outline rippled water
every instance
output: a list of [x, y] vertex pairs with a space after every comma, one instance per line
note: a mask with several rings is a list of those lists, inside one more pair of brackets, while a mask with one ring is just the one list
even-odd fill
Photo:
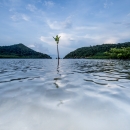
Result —
[[57, 60], [9, 60], [0, 60], [0, 130], [130, 130], [130, 61], [108, 60], [60, 60], [59, 66], [57, 66]]

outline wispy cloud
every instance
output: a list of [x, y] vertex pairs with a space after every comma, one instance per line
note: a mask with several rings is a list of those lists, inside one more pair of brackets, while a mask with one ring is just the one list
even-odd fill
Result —
[[43, 53], [48, 54], [49, 52], [48, 48], [46, 47], [41, 43], [36, 43], [28, 45], [28, 47], [33, 49], [34, 50], [38, 52], [42, 52]]
[[28, 4], [26, 8], [27, 9], [33, 12], [37, 10], [38, 9], [34, 6], [36, 5]]
[[19, 20], [29, 21], [30, 19], [27, 15], [18, 13], [17, 13], [13, 15], [12, 14], [11, 19], [14, 21], [21, 21]]
[[130, 27], [130, 22], [127, 22], [123, 24], [127, 27]]
[[15, 8], [10, 8], [9, 11], [11, 12], [15, 11]]
[[2, 7], [2, 3], [0, 1], [0, 7]]
[[106, 0], [104, 4], [104, 8], [107, 8], [108, 5], [107, 0]]
[[74, 43], [75, 39], [73, 35], [71, 34], [63, 33], [61, 33], [58, 35], [62, 37], [60, 39], [62, 44], [60, 45], [63, 46], [69, 46], [73, 41]]
[[130, 16], [130, 13], [128, 13], [127, 16]]
[[30, 44], [29, 46], [28, 44], [28, 47], [33, 48], [36, 46], [34, 44]]
[[56, 30], [64, 29], [68, 29], [72, 28], [72, 23], [70, 19], [68, 17], [66, 20], [61, 22], [57, 21], [53, 21], [47, 20], [47, 23], [50, 28]]
[[53, 42], [53, 37], [49, 37], [41, 36], [40, 39], [41, 41], [50, 45], [55, 45], [53, 44], [54, 40]]
[[121, 25], [123, 26], [130, 27], [130, 22], [122, 21], [124, 22], [113, 22], [113, 24], [118, 25], [122, 26]]
[[17, 21], [18, 19], [19, 18], [15, 15], [12, 15], [11, 18], [13, 21]]
[[28, 19], [30, 19], [27, 15], [23, 14], [21, 15], [23, 20], [28, 21], [30, 20]]
[[93, 30], [100, 29], [98, 27], [94, 26], [78, 26], [80, 27], [76, 27], [75, 30]]
[[113, 5], [113, 2], [109, 2], [108, 0], [105, 0], [104, 4], [104, 8], [108, 8]]
[[[75, 39], [73, 35], [71, 34], [64, 33], [60, 33], [57, 35], [61, 36], [60, 39], [60, 46], [69, 46], [73, 41], [74, 43]], [[40, 39], [41, 41], [48, 44], [53, 46], [55, 42], [53, 38], [53, 36], [56, 37], [54, 35], [50, 37], [41, 36]]]
[[119, 40], [120, 39], [116, 37], [112, 37], [110, 38], [106, 38], [104, 41], [104, 43], [110, 44], [115, 43], [117, 43]]
[[113, 24], [118, 25], [122, 24], [122, 22], [113, 22]]
[[54, 6], [54, 2], [50, 1], [44, 1], [44, 5], [47, 7], [51, 7]]

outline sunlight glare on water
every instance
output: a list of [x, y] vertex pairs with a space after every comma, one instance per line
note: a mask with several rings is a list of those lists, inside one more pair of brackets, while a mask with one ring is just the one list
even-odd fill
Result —
[[130, 128], [130, 61], [112, 60], [60, 60], [59, 66], [57, 66], [57, 60], [46, 60], [12, 59], [8, 60], [4, 59], [0, 61], [0, 130], [129, 130]]

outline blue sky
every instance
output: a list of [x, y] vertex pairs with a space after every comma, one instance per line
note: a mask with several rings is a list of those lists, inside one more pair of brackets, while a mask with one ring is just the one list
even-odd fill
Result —
[[57, 57], [56, 44], [52, 36], [60, 35], [61, 37], [59, 45], [60, 57], [64, 57], [69, 52], [81, 47], [100, 44], [107, 43], [119, 43], [130, 41], [130, 0], [0, 0], [0, 46], [7, 45], [22, 43], [31, 48], [37, 51], [48, 54], [54, 57]]

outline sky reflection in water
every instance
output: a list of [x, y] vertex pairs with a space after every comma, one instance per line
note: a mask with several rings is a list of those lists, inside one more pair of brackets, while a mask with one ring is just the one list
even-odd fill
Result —
[[130, 61], [108, 60], [61, 60], [58, 69], [57, 66], [57, 60], [20, 60], [0, 60], [0, 130], [129, 130], [130, 128], [130, 65]]

